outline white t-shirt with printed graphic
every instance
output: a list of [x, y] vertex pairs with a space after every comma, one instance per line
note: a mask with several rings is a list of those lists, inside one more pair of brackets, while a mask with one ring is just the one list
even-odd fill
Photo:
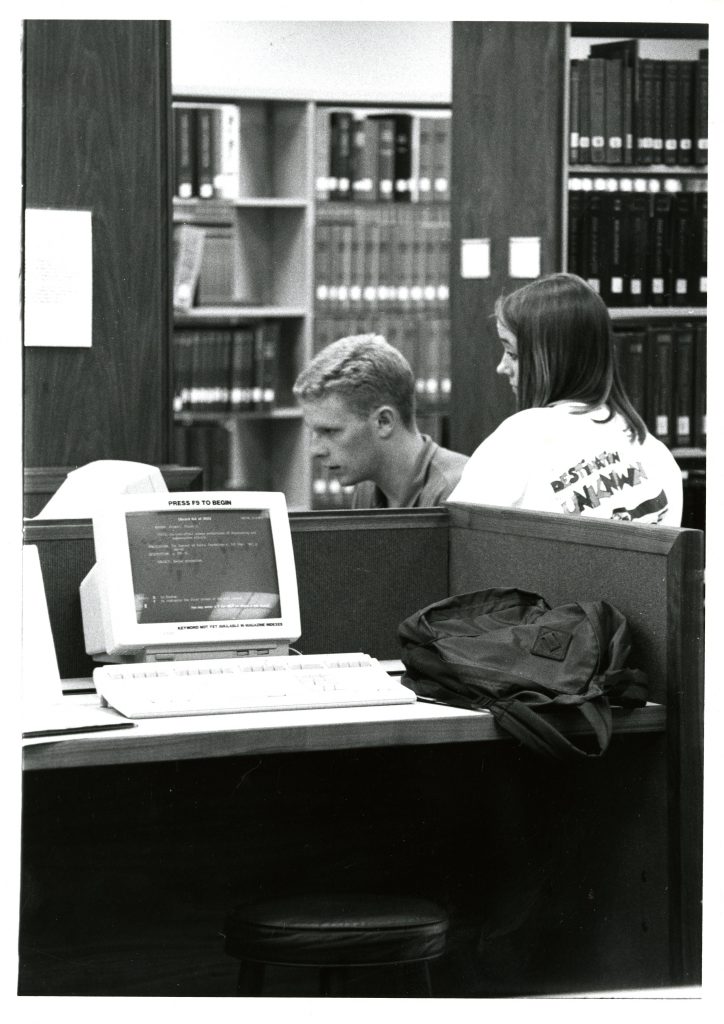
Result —
[[630, 438], [624, 418], [617, 414], [609, 422], [603, 422], [609, 411], [604, 407], [584, 412], [580, 403], [564, 402], [548, 407], [523, 410], [506, 419], [473, 453], [448, 500], [550, 512], [680, 526], [682, 511], [682, 478], [680, 468], [665, 445], [649, 433], [642, 444]]

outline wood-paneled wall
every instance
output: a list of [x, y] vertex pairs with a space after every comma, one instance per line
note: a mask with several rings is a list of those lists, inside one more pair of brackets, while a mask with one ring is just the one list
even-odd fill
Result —
[[[469, 454], [514, 408], [509, 385], [494, 374], [501, 352], [492, 315], [497, 296], [528, 282], [508, 277], [508, 241], [510, 237], [539, 237], [541, 241], [541, 274], [562, 269], [562, 198], [561, 191], [565, 109], [566, 29], [565, 23], [485, 22], [453, 23], [453, 140], [451, 186], [451, 300], [452, 360], [451, 447]], [[491, 245], [491, 273], [488, 279], [460, 279], [460, 244], [462, 239], [488, 238]]]
[[57, 21], [26, 21], [24, 39], [24, 203], [27, 208], [75, 209], [92, 211], [93, 251], [93, 343], [91, 348], [29, 348], [24, 351], [24, 457], [26, 466], [77, 465], [100, 458], [130, 459], [151, 463], [169, 462], [170, 409], [169, 348], [171, 316], [169, 259], [170, 194], [168, 176], [170, 92], [168, 23], [150, 21]]

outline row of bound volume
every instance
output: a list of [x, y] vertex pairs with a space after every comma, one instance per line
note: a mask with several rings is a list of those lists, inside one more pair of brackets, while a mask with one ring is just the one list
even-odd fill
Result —
[[610, 178], [579, 178], [573, 175], [569, 180], [568, 269], [584, 278], [610, 306], [679, 306], [702, 307], [707, 305], [707, 258], [708, 200], [706, 179]]
[[240, 110], [236, 104], [206, 103], [173, 103], [174, 173], [174, 195], [178, 198], [226, 199], [231, 200], [238, 199], [240, 194]]
[[648, 165], [706, 165], [708, 158], [708, 49], [699, 50], [699, 60], [666, 60], [640, 57], [638, 39], [591, 45], [589, 58], [571, 60], [570, 69], [570, 107], [569, 164]]
[[392, 202], [445, 201], [449, 199], [451, 137], [451, 120], [448, 112], [425, 115], [391, 111], [365, 115], [353, 110], [322, 110], [317, 112], [316, 145], [317, 162], [315, 189], [317, 199]]
[[646, 327], [615, 331], [614, 342], [617, 363], [625, 388], [634, 406], [642, 416], [651, 433], [670, 447], [706, 447], [706, 324], [703, 320], [672, 324], [651, 323]]
[[221, 423], [186, 423], [176, 422], [173, 431], [173, 458], [176, 465], [201, 467], [203, 474], [203, 489], [208, 490], [223, 490], [235, 483], [229, 478], [230, 468], [231, 440], [228, 430]]
[[269, 412], [276, 407], [279, 387], [280, 323], [272, 321], [265, 321], [254, 325], [220, 328], [177, 329], [174, 333], [174, 391], [173, 408], [175, 413]]
[[418, 411], [435, 412], [446, 409], [449, 403], [451, 388], [451, 350], [449, 317], [445, 315], [387, 312], [371, 316], [319, 315], [315, 319], [314, 342], [315, 353], [332, 342], [348, 336], [371, 333], [380, 334], [407, 359], [413, 371]]
[[406, 308], [430, 309], [446, 304], [449, 297], [449, 262], [450, 226], [446, 208], [393, 206], [342, 210], [331, 204], [319, 208], [315, 230], [315, 297], [318, 310], [353, 309], [373, 310], [381, 306], [395, 305]]

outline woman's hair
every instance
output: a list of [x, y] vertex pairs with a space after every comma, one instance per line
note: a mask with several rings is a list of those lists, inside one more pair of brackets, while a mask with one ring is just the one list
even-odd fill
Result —
[[613, 334], [609, 313], [600, 296], [577, 275], [566, 273], [557, 273], [540, 278], [498, 300], [494, 309], [498, 320], [516, 337], [518, 356], [518, 409], [547, 406], [563, 400], [581, 402], [585, 411], [605, 404], [609, 410], [608, 422], [617, 412], [623, 416], [632, 437], [641, 442], [646, 438], [647, 429], [641, 416], [634, 408], [624, 389], [614, 357]]
[[396, 409], [404, 426], [412, 430], [415, 422], [415, 384], [413, 372], [408, 362], [398, 349], [389, 344], [382, 336], [370, 333], [342, 338], [326, 346], [298, 376], [293, 389], [297, 398], [303, 401], [319, 399], [332, 394], [341, 396], [354, 414], [364, 418], [381, 405], [389, 405]]

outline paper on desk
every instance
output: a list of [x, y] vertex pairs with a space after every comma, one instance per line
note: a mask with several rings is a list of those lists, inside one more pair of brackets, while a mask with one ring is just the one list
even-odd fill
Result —
[[98, 706], [78, 705], [69, 701], [61, 701], [54, 703], [24, 703], [22, 711], [22, 738], [36, 738], [74, 733], [102, 731], [133, 727], [135, 723], [124, 718], [112, 709]]

